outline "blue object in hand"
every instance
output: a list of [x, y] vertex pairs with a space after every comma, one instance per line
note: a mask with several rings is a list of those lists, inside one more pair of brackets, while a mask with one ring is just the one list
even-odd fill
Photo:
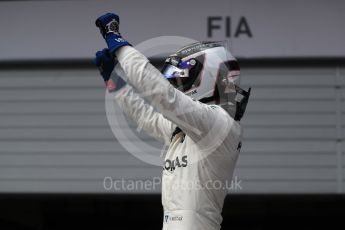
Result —
[[120, 20], [118, 15], [112, 13], [108, 13], [99, 17], [96, 21], [96, 25], [100, 30], [100, 31], [106, 42], [111, 53], [117, 52], [116, 51], [116, 50], [123, 46], [130, 45], [126, 40], [124, 40], [119, 32], [119, 24]]
[[112, 75], [112, 73], [117, 62], [117, 61], [114, 57], [109, 50], [109, 49], [106, 48], [101, 51], [96, 52], [96, 56], [94, 60], [94, 62], [98, 68], [107, 88], [109, 92], [113, 92], [118, 90], [122, 88], [122, 87], [126, 85], [126, 82], [119, 76], [115, 74]]

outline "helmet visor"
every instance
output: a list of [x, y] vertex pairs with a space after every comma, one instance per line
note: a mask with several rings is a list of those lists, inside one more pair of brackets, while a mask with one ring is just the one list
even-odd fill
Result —
[[182, 91], [188, 90], [193, 80], [190, 75], [190, 71], [196, 64], [196, 60], [192, 59], [185, 61], [181, 61], [176, 65], [178, 66], [171, 64], [173, 63], [166, 62], [164, 66], [163, 65], [162, 73], [167, 80], [176, 88]]
[[166, 64], [163, 68], [162, 73], [167, 79], [181, 77], [188, 77], [188, 69], [182, 69], [177, 67], [170, 64]]

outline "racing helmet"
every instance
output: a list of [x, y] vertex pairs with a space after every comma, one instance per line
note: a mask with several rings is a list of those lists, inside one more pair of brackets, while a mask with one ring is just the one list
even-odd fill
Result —
[[225, 42], [197, 42], [181, 48], [177, 52], [166, 59], [162, 69], [162, 73], [167, 80], [176, 88], [194, 99], [207, 104], [215, 104], [219, 105], [229, 113], [234, 119], [239, 121], [244, 114], [250, 93], [250, 87], [247, 92], [239, 87], [240, 73], [240, 69], [237, 61], [225, 47]]

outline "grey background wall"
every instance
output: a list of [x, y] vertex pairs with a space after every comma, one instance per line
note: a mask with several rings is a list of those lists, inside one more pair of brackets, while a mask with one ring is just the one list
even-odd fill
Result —
[[[116, 12], [121, 16], [121, 32], [131, 43], [136, 44], [154, 37], [170, 35], [187, 37], [198, 40], [230, 40], [232, 45], [232, 51], [236, 56], [249, 58], [258, 57], [343, 57], [345, 52], [343, 44], [345, 37], [345, 32], [343, 28], [345, 2], [340, 0], [302, 0], [283, 1], [265, 0], [258, 1], [252, 0], [229, 0], [207, 1], [176, 1], [162, 0], [130, 1], [108, 0], [89, 1], [16, 1], [0, 2], [0, 27], [2, 32], [0, 38], [0, 60], [37, 59], [62, 59], [91, 58], [95, 51], [105, 45], [100, 36], [94, 22], [97, 16], [109, 11]], [[210, 28], [211, 37], [208, 32]]]
[[[103, 186], [103, 179], [108, 176], [117, 179], [149, 180], [160, 176], [161, 168], [149, 165], [135, 158], [124, 149], [113, 135], [107, 122], [104, 103], [104, 89], [97, 72], [90, 64], [79, 65], [75, 60], [89, 60], [96, 49], [104, 46], [93, 24], [94, 17], [113, 8], [116, 1], [102, 1], [98, 4], [93, 2], [70, 1], [66, 2], [0, 2], [0, 27], [2, 32], [0, 40], [0, 192], [31, 192], [126, 193], [131, 191], [106, 191]], [[181, 21], [195, 25], [195, 30], [188, 30], [173, 26], [167, 28], [165, 23], [139, 29], [146, 19], [151, 26], [156, 17], [144, 17], [150, 12], [160, 8], [152, 1], [140, 11], [133, 2], [117, 7], [123, 16], [123, 32], [136, 43], [160, 35], [181, 35], [197, 39], [228, 39], [221, 30], [212, 38], [207, 37], [207, 15], [231, 16], [237, 22], [241, 15], [245, 16], [253, 33], [253, 39], [245, 36], [230, 38], [234, 53], [246, 62], [246, 58], [270, 57], [272, 61], [264, 65], [250, 64], [242, 68], [242, 83], [244, 87], [253, 86], [253, 95], [243, 122], [245, 130], [243, 149], [235, 175], [241, 182], [242, 189], [233, 193], [343, 193], [345, 171], [344, 148], [345, 108], [345, 73], [344, 64], [318, 61], [313, 64], [295, 64], [278, 66], [273, 58], [301, 58], [330, 58], [345, 57], [342, 43], [345, 33], [336, 26], [344, 20], [340, 11], [342, 2], [305, 1], [304, 4], [314, 10], [296, 6], [297, 0], [278, 6], [272, 1], [266, 1], [281, 16], [272, 22], [263, 6], [253, 1], [224, 1], [214, 8], [198, 6], [198, 10], [205, 13], [193, 18], [181, 17]], [[139, 190], [133, 192], [158, 193], [160, 187], [149, 191]], [[48, 60], [56, 64], [40, 64], [40, 60]], [[165, 20], [172, 21], [174, 15], [167, 14]], [[144, 136], [146, 142], [157, 145], [154, 141]], [[320, 12], [330, 17], [319, 17]], [[73, 17], [77, 11], [80, 18]], [[35, 64], [29, 64], [31, 60], [36, 60]], [[128, 15], [127, 10], [135, 13]], [[14, 14], [14, 20], [8, 20]]]
[[[152, 190], [143, 191], [106, 190], [103, 183], [106, 176], [115, 179], [151, 180], [160, 176], [161, 168], [149, 165], [137, 159], [127, 152], [116, 139], [109, 128], [105, 112], [103, 87], [96, 70], [88, 68], [44, 69], [5, 69], [0, 71], [0, 192], [118, 192], [122, 193], [133, 192], [159, 192], [159, 185]], [[344, 191], [343, 177], [344, 173], [344, 132], [345, 118], [344, 114], [345, 82], [344, 68], [339, 66], [315, 67], [282, 67], [266, 68], [248, 67], [243, 69], [242, 82], [244, 86], [253, 86], [253, 96], [243, 123], [245, 131], [243, 149], [235, 175], [241, 182], [241, 190], [232, 191], [239, 193], [335, 193]], [[151, 139], [147, 138], [147, 142], [155, 142]]]

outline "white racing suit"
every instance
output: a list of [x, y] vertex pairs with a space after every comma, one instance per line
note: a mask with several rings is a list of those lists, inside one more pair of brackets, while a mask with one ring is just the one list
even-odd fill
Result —
[[[229, 189], [235, 165], [238, 157], [241, 144], [241, 125], [232, 119], [221, 107], [214, 105], [209, 105], [194, 101], [188, 96], [174, 88], [162, 75], [159, 70], [152, 66], [146, 57], [130, 46], [124, 46], [117, 51], [116, 55], [129, 83], [114, 94], [115, 99], [125, 113], [149, 134], [169, 146], [165, 156], [162, 175], [162, 202], [164, 210], [163, 223], [163, 230], [220, 230], [222, 220], [221, 213], [225, 197]], [[146, 98], [150, 103], [149, 105], [138, 94], [150, 95]]]

